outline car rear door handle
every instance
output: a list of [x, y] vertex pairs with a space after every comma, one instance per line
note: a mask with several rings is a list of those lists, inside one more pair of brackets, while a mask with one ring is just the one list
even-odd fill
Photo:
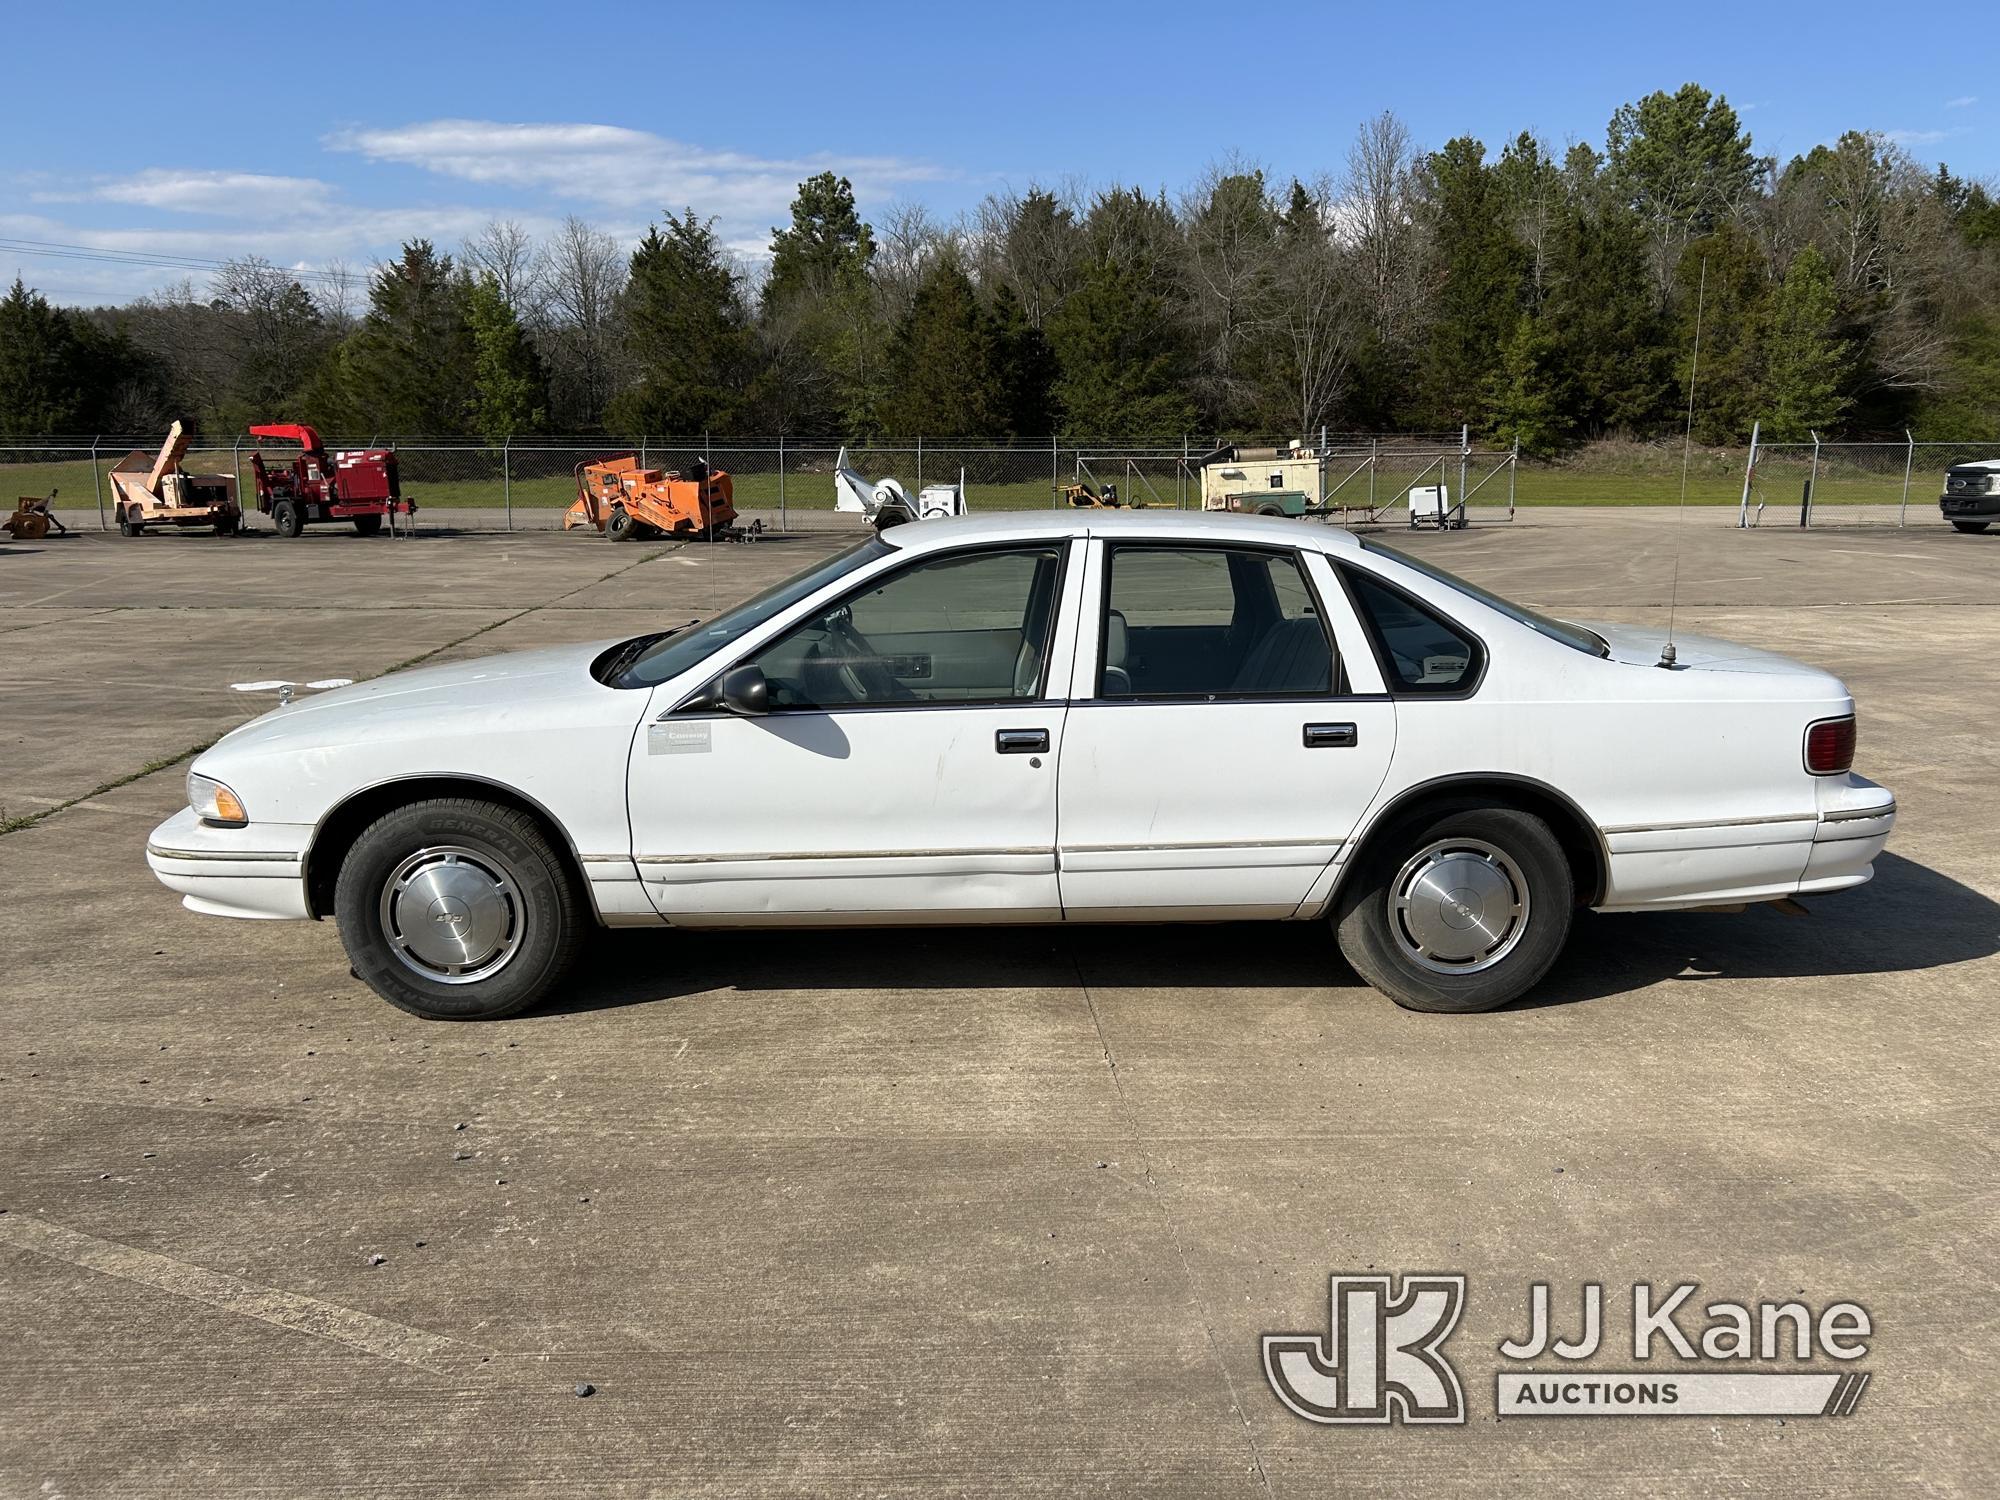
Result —
[[1001, 754], [1017, 754], [1046, 753], [1050, 746], [1050, 735], [1046, 728], [1027, 729], [1002, 729], [996, 732], [996, 751]]
[[1357, 724], [1350, 722], [1333, 723], [1308, 723], [1303, 726], [1303, 743], [1306, 748], [1351, 748], [1358, 744]]

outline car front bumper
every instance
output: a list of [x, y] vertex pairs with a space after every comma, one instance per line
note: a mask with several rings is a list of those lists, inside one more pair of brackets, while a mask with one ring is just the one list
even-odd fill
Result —
[[310, 917], [303, 870], [313, 831], [310, 825], [251, 823], [242, 827], [218, 827], [205, 823], [190, 809], [183, 809], [151, 832], [146, 851], [148, 865], [162, 884], [181, 894], [184, 906], [198, 913], [254, 919], [301, 919]]
[[2000, 519], [2000, 491], [1979, 493], [1943, 493], [1939, 501], [1941, 513], [1946, 519]]

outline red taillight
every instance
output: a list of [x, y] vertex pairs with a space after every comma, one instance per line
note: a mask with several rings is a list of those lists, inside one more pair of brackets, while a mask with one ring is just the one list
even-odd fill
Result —
[[1808, 727], [1805, 738], [1804, 758], [1807, 771], [1817, 775], [1843, 774], [1852, 766], [1857, 736], [1856, 720], [1852, 715], [1841, 718], [1818, 721]]

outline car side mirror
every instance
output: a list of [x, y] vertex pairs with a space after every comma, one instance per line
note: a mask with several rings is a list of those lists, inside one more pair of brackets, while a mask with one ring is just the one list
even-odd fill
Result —
[[762, 716], [769, 712], [769, 682], [759, 667], [753, 664], [744, 664], [727, 670], [718, 680], [715, 695], [722, 707], [733, 713], [748, 716]]

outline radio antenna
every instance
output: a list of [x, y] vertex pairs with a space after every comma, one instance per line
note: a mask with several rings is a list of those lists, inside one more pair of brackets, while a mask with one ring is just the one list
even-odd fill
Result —
[[1705, 297], [1706, 256], [1700, 261], [1697, 312], [1689, 380], [1679, 500], [1675, 525], [1675, 545], [1666, 638], [1658, 667], [1674, 669], [1677, 659], [1673, 638], [1677, 607], [1678, 575], [1681, 557], [1681, 530], [1685, 512], [1691, 457], [1691, 442]]

